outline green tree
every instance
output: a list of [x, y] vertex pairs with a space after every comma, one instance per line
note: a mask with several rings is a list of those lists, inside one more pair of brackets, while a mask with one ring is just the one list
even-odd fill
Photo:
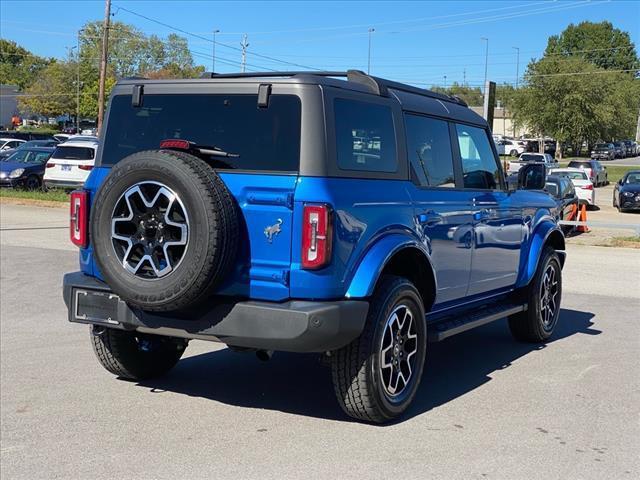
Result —
[[34, 55], [29, 51], [20, 46], [15, 42], [3, 39], [0, 39], [0, 84], [8, 84], [17, 85], [20, 89], [24, 89], [34, 82], [45, 68], [54, 61], [53, 59], [41, 57]]
[[33, 113], [51, 117], [72, 113], [75, 111], [75, 96], [73, 90], [73, 81], [75, 74], [75, 64], [67, 62], [61, 63], [57, 62], [51, 64], [43, 70], [35, 81], [25, 91], [25, 95], [19, 98], [19, 104], [22, 109]]
[[477, 87], [472, 87], [454, 82], [451, 86], [446, 88], [434, 86], [430, 90], [440, 93], [457, 96], [466, 102], [469, 106], [478, 106], [483, 105], [483, 97], [481, 89]]
[[577, 56], [604, 69], [621, 70], [640, 69], [637, 53], [628, 33], [614, 27], [611, 23], [606, 21], [598, 23], [585, 21], [577, 25], [571, 24], [559, 35], [550, 36], [544, 56], [556, 55], [561, 56]]

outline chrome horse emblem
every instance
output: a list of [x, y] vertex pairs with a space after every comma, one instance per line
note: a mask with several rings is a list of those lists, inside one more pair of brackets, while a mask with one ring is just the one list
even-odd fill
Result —
[[264, 233], [269, 243], [272, 243], [274, 237], [280, 233], [281, 231], [281, 226], [283, 222], [282, 219], [277, 219], [277, 222], [273, 225], [269, 226], [264, 229]]

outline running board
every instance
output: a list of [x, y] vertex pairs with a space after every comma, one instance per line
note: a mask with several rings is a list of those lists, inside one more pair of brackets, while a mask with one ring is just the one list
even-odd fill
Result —
[[449, 317], [438, 321], [428, 325], [428, 339], [431, 343], [443, 340], [449, 337], [480, 326], [527, 310], [527, 304], [517, 305], [509, 303], [506, 304], [484, 308], [469, 314], [464, 314], [454, 317]]

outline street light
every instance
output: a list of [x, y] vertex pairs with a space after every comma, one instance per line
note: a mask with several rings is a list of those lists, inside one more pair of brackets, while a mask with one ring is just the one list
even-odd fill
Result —
[[371, 48], [371, 35], [375, 30], [376, 29], [372, 27], [368, 29], [368, 59], [367, 74], [371, 73], [370, 72]]
[[488, 68], [488, 51], [489, 39], [485, 37], [481, 37], [481, 41], [482, 40], [486, 42], [485, 59], [485, 64], [484, 83], [484, 87], [486, 91], [487, 76]]
[[80, 110], [80, 89], [81, 85], [80, 78], [80, 37], [84, 30], [85, 29], [79, 29], [77, 36], [77, 46], [76, 44], [77, 52], [77, 68], [76, 91], [76, 133], [80, 133], [80, 122], [79, 118]]
[[213, 29], [213, 42], [212, 61], [212, 73], [215, 73], [215, 61], [216, 41], [216, 34], [221, 32], [220, 31], [219, 29], [215, 29], [214, 31]]
[[517, 51], [516, 71], [516, 77], [515, 86], [516, 90], [518, 88], [519, 76], [519, 51], [520, 51], [519, 47], [511, 47]]

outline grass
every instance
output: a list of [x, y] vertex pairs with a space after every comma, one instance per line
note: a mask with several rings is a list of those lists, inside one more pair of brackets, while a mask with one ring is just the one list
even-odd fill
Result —
[[606, 243], [601, 246], [622, 247], [633, 248], [640, 249], [640, 236], [630, 236], [626, 237], [616, 237], [612, 238]]
[[69, 196], [67, 191], [55, 189], [46, 191], [40, 190], [32, 190], [34, 191], [6, 188], [0, 189], [0, 198], [8, 198], [49, 202], [69, 202]]

